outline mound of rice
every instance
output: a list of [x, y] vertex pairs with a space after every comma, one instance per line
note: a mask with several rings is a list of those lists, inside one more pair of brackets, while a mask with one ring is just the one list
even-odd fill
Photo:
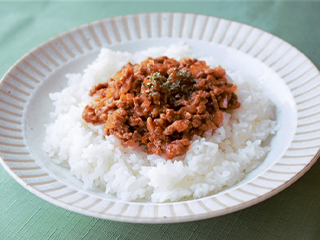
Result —
[[[71, 174], [82, 180], [85, 188], [100, 188], [109, 194], [113, 194], [118, 198], [125, 201], [148, 200], [153, 202], [176, 201], [188, 198], [200, 198], [232, 186], [242, 179], [246, 173], [256, 168], [263, 161], [271, 146], [264, 146], [263, 141], [276, 132], [275, 107], [266, 94], [253, 83], [246, 81], [240, 72], [226, 72], [238, 86], [237, 94], [242, 105], [240, 109], [234, 111], [232, 115], [224, 113], [223, 125], [213, 135], [208, 134], [203, 138], [195, 137], [187, 154], [168, 161], [156, 155], [148, 155], [138, 146], [131, 148], [122, 146], [119, 140], [113, 136], [104, 136], [102, 126], [94, 126], [85, 122], [81, 117], [83, 109], [89, 100], [88, 92], [95, 85], [111, 77], [127, 62], [138, 63], [149, 57], [167, 56], [177, 59], [184, 57], [197, 57], [187, 45], [179, 44], [164, 48], [153, 48], [133, 54], [125, 52], [114, 52], [108, 49], [102, 49], [97, 59], [81, 74], [67, 74], [68, 86], [60, 92], [50, 94], [55, 110], [51, 115], [55, 121], [47, 126], [44, 148], [51, 158], [59, 164], [70, 168]], [[215, 62], [212, 58], [202, 58], [209, 65], [216, 67]]]

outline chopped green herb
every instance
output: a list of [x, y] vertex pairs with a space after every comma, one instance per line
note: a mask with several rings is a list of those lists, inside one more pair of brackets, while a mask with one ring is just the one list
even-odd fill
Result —
[[187, 72], [183, 70], [182, 70], [178, 72], [177, 75], [178, 76], [185, 77], [183, 78], [188, 78], [192, 75], [191, 74], [190, 72]]
[[[188, 96], [189, 92], [193, 92], [193, 84], [199, 81], [193, 77], [191, 73], [184, 70], [180, 70], [180, 72], [178, 68], [175, 68], [173, 73], [170, 74], [167, 78], [162, 76], [160, 72], [152, 72], [147, 78], [151, 81], [147, 83], [142, 83], [145, 89], [146, 90], [142, 93], [147, 95], [154, 96], [161, 93], [162, 90], [172, 91], [173, 96], [176, 96], [170, 98], [170, 101], [175, 101], [175, 98], [182, 98]], [[175, 75], [175, 82], [169, 81], [173, 79], [174, 73]], [[179, 94], [180, 90], [182, 92]]]

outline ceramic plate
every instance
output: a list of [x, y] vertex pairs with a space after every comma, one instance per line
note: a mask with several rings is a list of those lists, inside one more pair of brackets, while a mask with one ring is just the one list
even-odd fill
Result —
[[[1, 163], [14, 179], [31, 192], [50, 203], [75, 212], [99, 218], [119, 221], [153, 223], [190, 221], [218, 216], [245, 208], [269, 198], [290, 185], [305, 173], [319, 157], [320, 135], [320, 76], [318, 70], [311, 61], [294, 47], [277, 37], [251, 26], [228, 20], [209, 16], [180, 13], [151, 13], [117, 17], [88, 24], [66, 32], [35, 48], [18, 61], [3, 77], [0, 87], [0, 145]], [[81, 182], [71, 176], [68, 171], [52, 163], [42, 149], [45, 133], [44, 124], [50, 122], [49, 113], [53, 108], [48, 96], [49, 92], [59, 91], [66, 86], [65, 73], [80, 72], [96, 58], [101, 48], [106, 47], [116, 50], [133, 52], [156, 46], [168, 46], [181, 41], [185, 42], [196, 52], [203, 53], [214, 57], [223, 67], [244, 72], [247, 78], [253, 79], [265, 89], [277, 106], [278, 112], [277, 118], [282, 127], [272, 142], [272, 149], [263, 163], [236, 185], [217, 194], [199, 199], [172, 203], [124, 202], [98, 191], [83, 190]]]

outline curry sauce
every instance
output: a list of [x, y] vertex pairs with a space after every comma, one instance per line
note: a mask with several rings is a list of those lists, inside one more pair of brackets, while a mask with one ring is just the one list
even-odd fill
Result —
[[128, 63], [110, 79], [93, 87], [88, 94], [92, 97], [92, 102], [85, 107], [82, 116], [85, 121], [97, 125], [103, 124], [103, 128], [106, 135], [115, 135], [124, 146], [132, 146], [138, 143], [146, 146], [148, 154], [166, 155], [168, 160], [186, 153], [194, 135], [203, 136], [206, 131], [214, 131], [222, 125], [223, 117], [222, 112], [236, 109], [241, 106], [235, 93], [237, 86], [227, 81], [225, 70], [220, 66], [213, 69], [207, 66], [205, 62], [194, 59], [183, 58], [179, 61], [164, 56], [155, 59], [149, 58], [139, 64]]

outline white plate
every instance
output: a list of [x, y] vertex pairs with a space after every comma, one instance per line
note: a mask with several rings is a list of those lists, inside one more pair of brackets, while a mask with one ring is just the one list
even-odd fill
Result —
[[[320, 77], [318, 69], [303, 54], [286, 42], [268, 33], [250, 26], [220, 18], [200, 15], [180, 13], [152, 13], [118, 17], [88, 24], [59, 35], [31, 51], [18, 61], [3, 77], [0, 87], [0, 143], [1, 163], [14, 179], [27, 189], [48, 202], [69, 210], [94, 217], [119, 221], [153, 223], [190, 221], [218, 216], [242, 209], [267, 199], [287, 187], [304, 174], [319, 157], [320, 137]], [[199, 199], [172, 203], [124, 202], [98, 191], [83, 191], [81, 182], [72, 177], [68, 171], [52, 163], [42, 148], [45, 132], [44, 124], [50, 122], [49, 113], [53, 108], [48, 96], [49, 92], [61, 90], [66, 84], [65, 73], [80, 72], [96, 58], [101, 48], [106, 47], [116, 50], [133, 52], [155, 46], [166, 46], [181, 41], [187, 42], [191, 48], [205, 56], [213, 56], [223, 67], [236, 70], [241, 69], [247, 77], [253, 79], [263, 86], [278, 107], [278, 120], [283, 126], [272, 142], [272, 150], [263, 163], [235, 186], [212, 196]]]

